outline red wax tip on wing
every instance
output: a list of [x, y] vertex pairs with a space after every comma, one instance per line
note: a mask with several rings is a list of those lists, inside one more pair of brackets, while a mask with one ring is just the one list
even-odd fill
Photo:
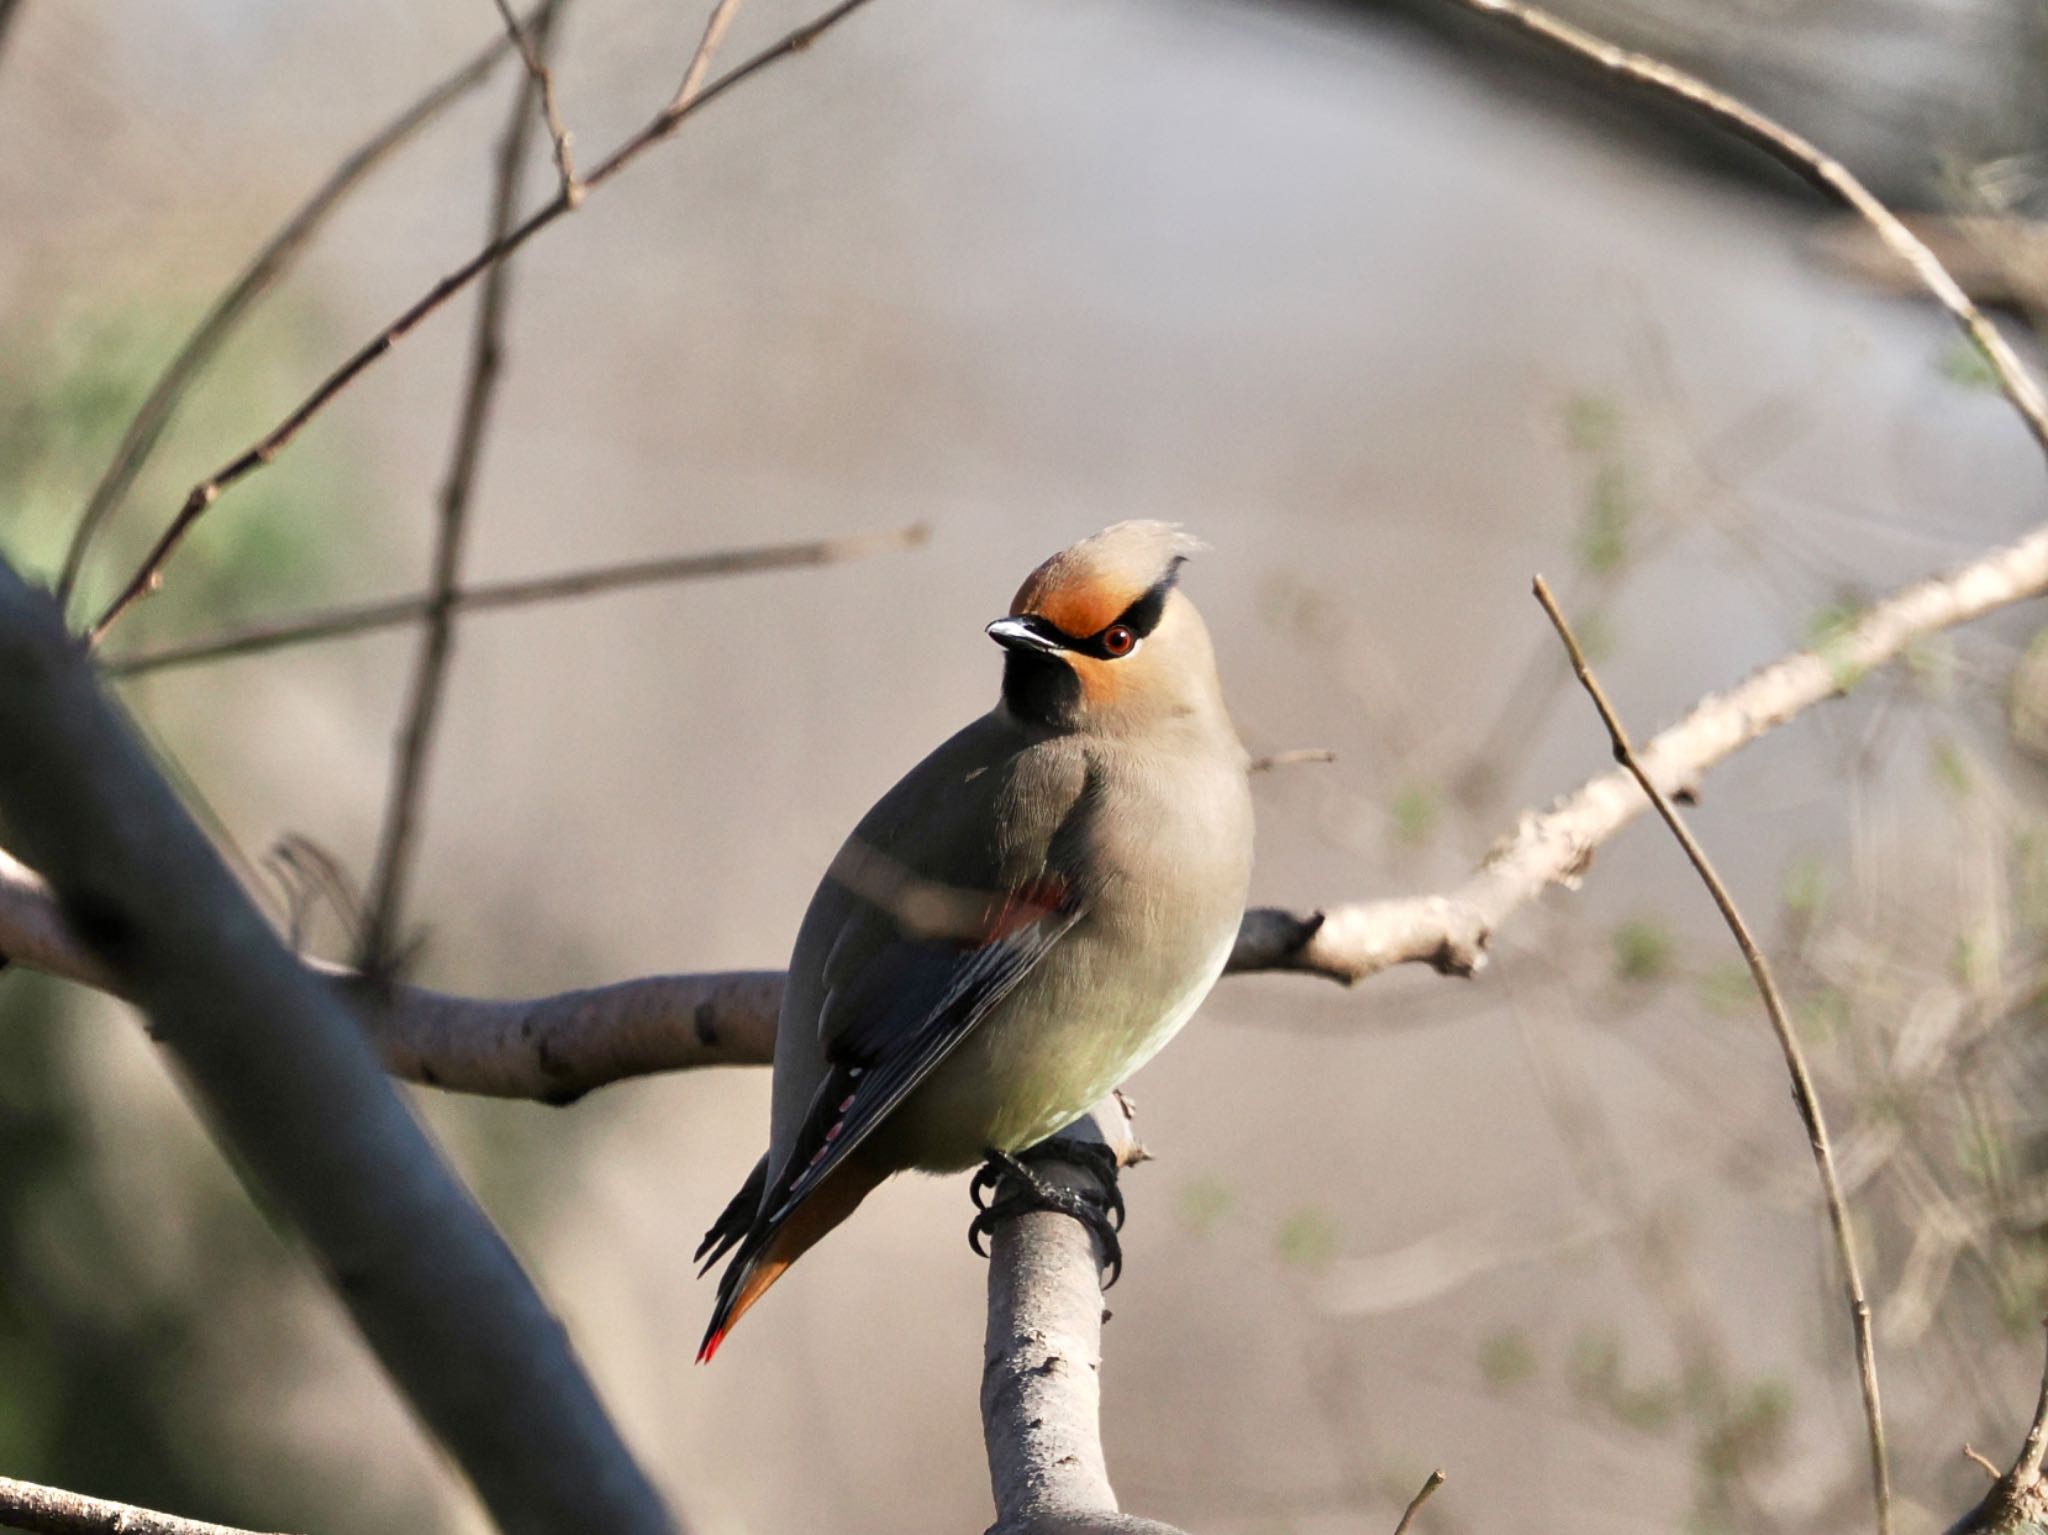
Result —
[[711, 1361], [726, 1336], [726, 1329], [719, 1329], [709, 1334], [701, 1345], [695, 1360], [699, 1364], [706, 1364]]

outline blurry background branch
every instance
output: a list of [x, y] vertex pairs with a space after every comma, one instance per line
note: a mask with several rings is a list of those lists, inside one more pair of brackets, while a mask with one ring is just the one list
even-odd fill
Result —
[[256, 1194], [292, 1221], [395, 1382], [468, 1475], [502, 1530], [541, 1533], [583, 1527], [658, 1535], [675, 1527], [605, 1415], [564, 1334], [506, 1247], [387, 1086], [348, 1015], [282, 947], [100, 694], [88, 660], [65, 632], [58, 609], [0, 562], [0, 736], [11, 744], [0, 761], [0, 820], [12, 842], [43, 868], [80, 941], [147, 1016]]
[[[366, 912], [356, 960], [367, 973], [382, 974], [390, 968], [417, 842], [416, 833], [430, 758], [453, 655], [457, 598], [474, 494], [486, 437], [501, 378], [512, 266], [509, 256], [488, 268], [479, 291], [451, 458], [441, 494], [426, 615], [411, 676], [409, 696], [396, 744], [368, 885]], [[581, 197], [555, 106], [547, 55], [564, 0], [544, 0], [529, 29], [499, 0], [500, 10], [526, 65], [497, 153], [486, 244], [500, 245], [515, 224], [521, 177], [535, 124], [536, 97], [555, 140], [563, 203], [573, 208]]]
[[[917, 524], [875, 533], [647, 559], [529, 579], [474, 584], [456, 589], [447, 600], [456, 613], [494, 611], [665, 584], [832, 564], [921, 545], [930, 537], [927, 525]], [[100, 664], [108, 676], [122, 678], [383, 630], [425, 620], [436, 607], [434, 594], [421, 595], [355, 604], [258, 623], [153, 649], [104, 657]]]
[[194, 382], [262, 296], [286, 275], [327, 218], [381, 163], [485, 79], [509, 50], [509, 38], [500, 37], [435, 85], [346, 156], [218, 298], [157, 377], [126, 428], [113, 457], [94, 488], [72, 534], [58, 578], [57, 595], [69, 602], [96, 536], [120, 505]]
[[[430, 315], [575, 205], [560, 191], [553, 200], [447, 274], [317, 384], [293, 410], [255, 442], [192, 489], [142, 561], [91, 628], [90, 639], [96, 644], [129, 607], [158, 587], [166, 564], [191, 530], [228, 488], [270, 463], [327, 405]], [[680, 95], [594, 169], [579, 183], [586, 194], [596, 190], [647, 150], [670, 136], [687, 117], [781, 60], [808, 48], [816, 39], [865, 4], [867, 0], [844, 0], [760, 51], [687, 99]]]
[[1927, 244], [1840, 162], [1782, 124], [1698, 78], [1657, 59], [1622, 48], [1541, 9], [1512, 0], [1458, 0], [1472, 10], [1506, 22], [1617, 75], [1703, 113], [1720, 126], [1753, 143], [1855, 213], [1953, 319], [1989, 363], [2000, 387], [2044, 452], [2048, 452], [2048, 399], [2000, 332], [1992, 325]]

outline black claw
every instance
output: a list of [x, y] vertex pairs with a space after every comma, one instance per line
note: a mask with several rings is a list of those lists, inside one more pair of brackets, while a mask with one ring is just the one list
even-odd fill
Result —
[[[1048, 1210], [1068, 1215], [1088, 1227], [1100, 1242], [1104, 1257], [1104, 1290], [1113, 1286], [1121, 1275], [1123, 1259], [1119, 1235], [1127, 1211], [1118, 1184], [1116, 1154], [1106, 1146], [1069, 1141], [1047, 1156], [1087, 1166], [1102, 1178], [1102, 1192], [1081, 1193], [1047, 1181], [1026, 1164], [1032, 1153], [1021, 1158], [992, 1150], [970, 1184], [970, 1195], [978, 1212], [969, 1229], [970, 1248], [985, 1259], [989, 1254], [984, 1244], [998, 1223], [1031, 1210]], [[994, 1194], [1007, 1178], [1012, 1191], [998, 1199]]]

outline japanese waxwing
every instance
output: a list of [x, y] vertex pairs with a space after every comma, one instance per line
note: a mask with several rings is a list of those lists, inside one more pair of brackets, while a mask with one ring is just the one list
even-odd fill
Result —
[[1161, 1048], [1190, 1017], [1225, 967], [1244, 907], [1253, 847], [1247, 758], [1225, 709], [1207, 629], [1177, 581], [1184, 558], [1200, 546], [1166, 522], [1122, 522], [1051, 557], [1030, 575], [988, 633], [1005, 651], [1001, 700], [913, 768], [859, 823], [820, 884], [797, 935], [778, 1024], [769, 1150], [703, 1240], [706, 1269], [732, 1248], [699, 1361], [795, 1260], [895, 1171], [954, 1172], [1032, 1146], [1073, 1122]]

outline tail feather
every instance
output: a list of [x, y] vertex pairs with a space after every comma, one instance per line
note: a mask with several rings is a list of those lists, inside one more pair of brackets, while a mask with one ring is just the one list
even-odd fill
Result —
[[[887, 1173], [871, 1170], [866, 1159], [856, 1155], [840, 1165], [828, 1178], [777, 1220], [753, 1220], [743, 1238], [733, 1238], [739, 1246], [721, 1277], [713, 1313], [697, 1357], [697, 1363], [708, 1363], [737, 1322], [803, 1253], [848, 1216]], [[733, 1211], [731, 1206], [705, 1240], [708, 1247], [721, 1233]], [[734, 1244], [728, 1240], [718, 1251]]]
[[741, 1187], [706, 1233], [693, 1256], [693, 1261], [699, 1263], [700, 1278], [728, 1251], [744, 1239], [757, 1217], [767, 1179], [768, 1157], [764, 1154]]

